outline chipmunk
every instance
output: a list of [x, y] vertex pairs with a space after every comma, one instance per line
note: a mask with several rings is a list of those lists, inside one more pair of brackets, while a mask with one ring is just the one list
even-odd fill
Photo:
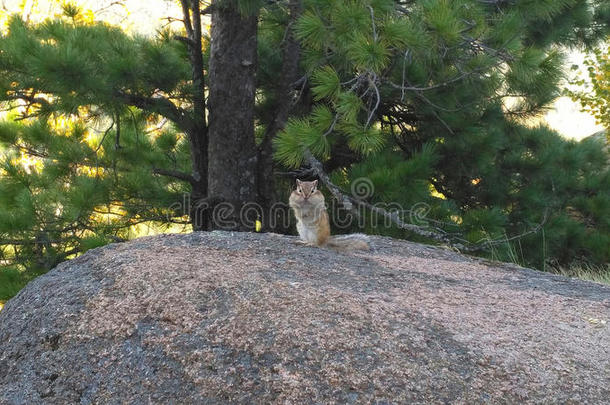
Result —
[[329, 218], [326, 208], [324, 195], [317, 188], [318, 180], [309, 182], [296, 179], [296, 188], [291, 194], [289, 200], [289, 204], [293, 211], [297, 220], [297, 230], [302, 241], [307, 244], [322, 247], [328, 247], [335, 250], [343, 251], [361, 249], [365, 250], [369, 248], [368, 237], [362, 234], [354, 234], [342, 236], [331, 236]]

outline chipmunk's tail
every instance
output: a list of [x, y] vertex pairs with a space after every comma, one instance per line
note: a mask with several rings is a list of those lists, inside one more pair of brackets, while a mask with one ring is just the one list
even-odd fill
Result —
[[349, 234], [345, 235], [331, 236], [327, 242], [326, 241], [326, 246], [332, 249], [339, 251], [366, 250], [370, 249], [369, 243], [369, 239], [367, 235], [361, 234]]

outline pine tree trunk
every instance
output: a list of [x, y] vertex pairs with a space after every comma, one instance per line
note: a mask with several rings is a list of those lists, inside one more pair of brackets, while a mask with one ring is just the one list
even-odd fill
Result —
[[210, 227], [210, 216], [207, 199], [208, 191], [207, 177], [208, 169], [206, 128], [198, 128], [190, 135], [193, 181], [191, 184], [191, 200], [189, 216], [194, 231], [208, 230]]
[[192, 15], [192, 30], [190, 34], [193, 43], [189, 48], [189, 56], [191, 61], [194, 92], [194, 129], [190, 137], [194, 181], [192, 185], [191, 202], [191, 210], [190, 214], [193, 230], [207, 230], [210, 226], [210, 219], [206, 204], [202, 204], [202, 199], [206, 198], [208, 194], [208, 131], [206, 120], [205, 88], [204, 79], [204, 66], [202, 48], [202, 33], [200, 5], [199, 1], [191, 1]]
[[255, 75], [257, 63], [257, 16], [244, 16], [237, 10], [236, 0], [225, 0], [213, 2], [209, 72], [209, 87], [208, 106], [209, 110], [208, 191], [208, 198], [221, 201], [220, 205], [214, 206], [212, 227], [216, 228], [242, 230], [252, 230], [253, 220], [250, 215], [249, 222], [240, 217], [240, 212], [246, 203], [253, 203], [256, 199], [256, 147], [254, 135], [254, 119]]

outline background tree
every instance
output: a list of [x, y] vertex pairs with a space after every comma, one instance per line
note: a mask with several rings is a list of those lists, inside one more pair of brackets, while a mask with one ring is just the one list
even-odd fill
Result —
[[[565, 264], [578, 258], [598, 263], [608, 263], [610, 187], [605, 157], [598, 144], [568, 142], [546, 128], [525, 126], [527, 119], [543, 111], [557, 95], [563, 75], [561, 47], [592, 44], [607, 35], [608, 7], [605, 2], [580, 0], [526, 1], [441, 0], [269, 1], [224, 0], [203, 8], [198, 1], [183, 0], [183, 32], [163, 31], [154, 39], [127, 35], [117, 28], [80, 19], [78, 7], [64, 6], [64, 17], [35, 25], [14, 17], [0, 40], [0, 98], [16, 112], [0, 132], [5, 165], [0, 182], [3, 189], [0, 205], [10, 213], [0, 232], [4, 264], [31, 269], [45, 269], [92, 246], [129, 237], [129, 228], [137, 222], [190, 223], [196, 231], [216, 225], [248, 230], [250, 223], [235, 221], [240, 209], [253, 200], [268, 210], [261, 211], [266, 229], [272, 231], [269, 210], [276, 201], [285, 201], [294, 177], [319, 175], [337, 199], [392, 218], [394, 227], [386, 228], [367, 220], [367, 231], [483, 249], [485, 255], [543, 268], [551, 260]], [[345, 193], [361, 176], [370, 179], [375, 193], [346, 198]], [[212, 15], [211, 36], [202, 38], [201, 13]], [[410, 224], [416, 206], [426, 208], [426, 217]], [[229, 202], [233, 211], [213, 210]], [[405, 209], [393, 212], [390, 202]], [[190, 192], [190, 203], [180, 196]]]
[[[152, 129], [165, 122], [149, 111], [162, 111], [164, 115], [173, 117], [176, 128], [189, 128], [183, 109], [169, 101], [189, 94], [190, 87], [178, 88], [189, 74], [181, 44], [166, 36], [154, 41], [129, 38], [118, 29], [102, 25], [88, 25], [77, 22], [78, 10], [66, 6], [66, 17], [31, 28], [17, 18], [11, 20], [8, 33], [0, 42], [3, 74], [0, 79], [1, 93], [9, 108], [18, 109], [19, 115], [0, 126], [0, 141], [4, 148], [2, 177], [0, 183], [2, 206], [0, 238], [4, 263], [21, 265], [31, 269], [47, 269], [69, 256], [101, 243], [125, 238], [130, 225], [154, 219], [168, 223], [182, 213], [170, 214], [167, 208], [189, 187], [170, 178], [159, 178], [152, 173], [178, 173], [189, 169], [189, 160], [183, 158], [185, 137], [168, 124], [157, 130]], [[148, 108], [148, 113], [130, 106], [140, 105]], [[163, 96], [165, 90], [172, 92]]]
[[[438, 238], [483, 245], [497, 257], [543, 268], [550, 257], [562, 262], [595, 255], [603, 263], [608, 261], [608, 240], [606, 214], [608, 205], [607, 173], [588, 166], [591, 161], [604, 168], [605, 157], [598, 146], [570, 144], [548, 129], [523, 127], [527, 119], [543, 111], [559, 94], [562, 77], [562, 56], [557, 47], [593, 43], [602, 36], [608, 20], [608, 6], [600, 2], [572, 1], [540, 2], [432, 1], [351, 3], [310, 1], [295, 28], [302, 46], [303, 68], [311, 82], [311, 113], [291, 120], [275, 142], [279, 162], [295, 168], [308, 161], [308, 151], [324, 163], [325, 171], [336, 172], [335, 180], [346, 191], [357, 177], [370, 177], [376, 193], [365, 203], [393, 202], [407, 208], [420, 201], [429, 205], [428, 224], [439, 228]], [[574, 197], [604, 208], [575, 214]], [[508, 239], [524, 233], [525, 250]], [[392, 231], [395, 235], [414, 236], [408, 226], [406, 231]], [[408, 210], [397, 224], [408, 222]], [[490, 246], [488, 239], [506, 242]], [[592, 178], [593, 188], [582, 180]]]
[[[16, 16], [12, 18], [0, 43], [2, 77], [0, 81], [1, 94], [7, 108], [20, 113], [2, 127], [0, 139], [4, 149], [0, 186], [3, 212], [0, 230], [0, 260], [12, 270], [2, 273], [13, 281], [18, 273], [27, 268], [26, 280], [33, 274], [49, 269], [60, 261], [98, 245], [131, 237], [136, 224], [166, 225], [190, 221], [193, 229], [207, 228], [206, 216], [199, 213], [206, 208], [197, 202], [207, 197], [207, 128], [205, 110], [201, 22], [198, 2], [183, 2], [185, 32], [181, 33], [162, 32], [154, 39], [127, 36], [117, 28], [83, 19], [80, 9], [69, 4], [64, 6], [64, 17], [37, 25], [28, 25]], [[189, 191], [191, 198], [182, 198]]]

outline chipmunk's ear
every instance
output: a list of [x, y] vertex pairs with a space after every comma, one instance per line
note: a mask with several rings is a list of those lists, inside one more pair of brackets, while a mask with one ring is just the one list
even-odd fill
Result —
[[318, 180], [314, 180], [313, 183], [313, 187], [316, 188], [318, 184]]
[[297, 186], [301, 186], [301, 182], [302, 184], [301, 180], [297, 179], [296, 178], [296, 182]]

